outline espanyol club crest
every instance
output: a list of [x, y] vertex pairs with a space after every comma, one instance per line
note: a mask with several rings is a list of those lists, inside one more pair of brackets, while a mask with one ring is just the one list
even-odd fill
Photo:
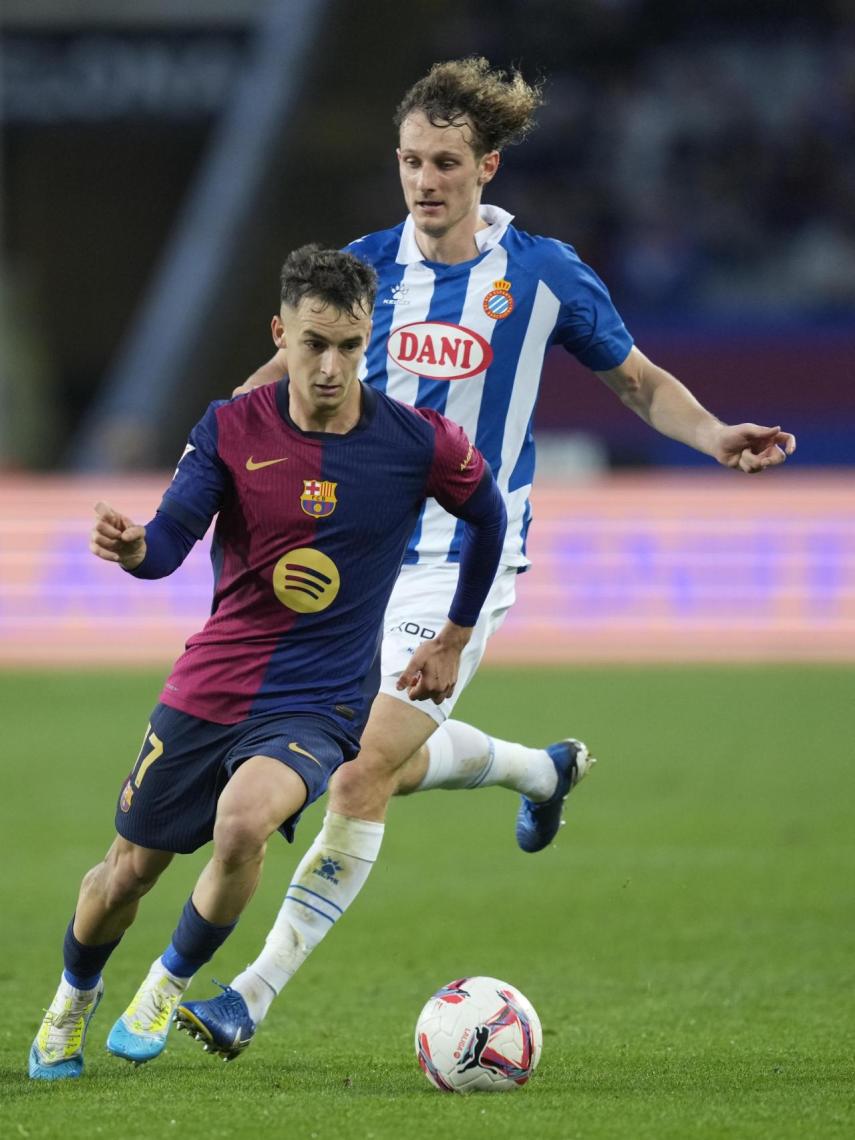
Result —
[[336, 482], [317, 480], [303, 480], [303, 490], [300, 497], [302, 511], [313, 518], [325, 517], [333, 513], [337, 504], [335, 492], [337, 486]]
[[388, 338], [387, 351], [391, 359], [403, 369], [420, 377], [448, 381], [462, 380], [484, 372], [493, 360], [492, 348], [485, 338], [468, 328], [447, 322], [435, 321], [412, 322], [393, 329]]
[[512, 313], [514, 306], [514, 300], [510, 292], [511, 285], [509, 281], [502, 279], [493, 282], [493, 289], [484, 297], [483, 307], [486, 314], [494, 320], [503, 320]]

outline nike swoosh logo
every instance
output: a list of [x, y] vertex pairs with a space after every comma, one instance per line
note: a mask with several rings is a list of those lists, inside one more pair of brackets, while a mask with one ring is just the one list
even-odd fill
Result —
[[289, 750], [308, 758], [320, 766], [322, 766], [320, 761], [313, 755], [298, 744], [292, 741], [288, 746]]
[[253, 457], [249, 457], [246, 462], [246, 471], [253, 471], [286, 461], [288, 457], [284, 457], [270, 460], [256, 462]]

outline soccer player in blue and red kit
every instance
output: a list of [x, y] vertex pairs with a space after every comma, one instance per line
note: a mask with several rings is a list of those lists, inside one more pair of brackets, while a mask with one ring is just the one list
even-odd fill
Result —
[[288, 362], [288, 379], [229, 401], [215, 402], [197, 424], [155, 518], [144, 528], [100, 502], [90, 544], [93, 553], [144, 579], [171, 574], [217, 515], [212, 551], [215, 585], [211, 616], [173, 668], [145, 732], [142, 749], [118, 797], [115, 840], [103, 861], [85, 875], [63, 947], [64, 975], [30, 1050], [30, 1077], [53, 1080], [81, 1075], [85, 1033], [102, 993], [101, 970], [137, 913], [138, 903], [177, 853], [192, 852], [213, 839], [213, 856], [201, 874], [167, 948], [107, 1038], [110, 1052], [138, 1063], [161, 1053], [176, 1004], [191, 978], [228, 936], [257, 885], [268, 837], [279, 828], [290, 840], [302, 809], [321, 795], [339, 765], [354, 758], [380, 675], [373, 665], [379, 647], [383, 614], [413, 528], [428, 496], [442, 504], [464, 528], [460, 578], [442, 630], [415, 650], [399, 681], [411, 699], [442, 701], [455, 689], [459, 660], [495, 576], [505, 533], [506, 511], [489, 467], [461, 429], [433, 410], [417, 411], [361, 384], [357, 373], [369, 339], [376, 284], [374, 269], [351, 255], [310, 246], [294, 252], [283, 265], [280, 315], [274, 319], [274, 339]]
[[[399, 172], [408, 214], [402, 223], [361, 238], [347, 247], [378, 271], [379, 287], [364, 382], [407, 403], [440, 411], [465, 429], [490, 463], [508, 508], [508, 526], [499, 574], [461, 661], [460, 679], [453, 695], [438, 705], [412, 704], [396, 683], [422, 631], [437, 629], [457, 582], [461, 538], [459, 525], [429, 502], [420, 517], [386, 613], [381, 682], [356, 762], [341, 769], [330, 784], [329, 810], [321, 830], [299, 865], [263, 951], [231, 984], [244, 1001], [225, 995], [186, 1005], [223, 1049], [240, 1026], [243, 1039], [262, 1021], [275, 997], [355, 900], [379, 854], [390, 796], [436, 788], [461, 789], [500, 785], [521, 794], [514, 831], [523, 851], [538, 852], [552, 843], [561, 822], [563, 800], [592, 764], [585, 745], [571, 738], [539, 749], [500, 739], [453, 718], [454, 703], [477, 668], [486, 645], [514, 602], [517, 576], [527, 568], [526, 543], [534, 465], [532, 421], [544, 358], [550, 347], [559, 345], [597, 375], [623, 403], [656, 430], [746, 474], [782, 464], [795, 448], [794, 437], [774, 426], [723, 423], [700, 404], [686, 387], [636, 347], [604, 284], [568, 244], [518, 230], [509, 213], [481, 199], [499, 169], [502, 148], [525, 137], [542, 97], [519, 73], [494, 70], [483, 58], [438, 63], [407, 92], [397, 110]], [[249, 381], [254, 384], [279, 380], [287, 364], [279, 354]], [[331, 858], [345, 869], [333, 882], [319, 877], [316, 870]], [[303, 891], [313, 884], [318, 894], [307, 907]]]

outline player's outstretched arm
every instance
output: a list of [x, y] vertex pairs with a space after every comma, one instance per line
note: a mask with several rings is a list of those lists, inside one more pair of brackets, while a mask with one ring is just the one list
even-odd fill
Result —
[[712, 457], [723, 465], [752, 474], [783, 463], [796, 447], [795, 437], [778, 427], [767, 427], [750, 423], [726, 425], [705, 409], [686, 387], [672, 375], [651, 361], [634, 346], [621, 366], [598, 375], [627, 406], [658, 431]]
[[265, 363], [244, 382], [233, 390], [232, 396], [244, 394], [256, 388], [281, 380], [287, 373], [287, 368], [284, 350], [279, 349], [270, 360]]
[[90, 538], [90, 551], [103, 560], [119, 563], [125, 570], [135, 570], [146, 556], [145, 528], [135, 523], [103, 501], [99, 501], [94, 507], [96, 519]]

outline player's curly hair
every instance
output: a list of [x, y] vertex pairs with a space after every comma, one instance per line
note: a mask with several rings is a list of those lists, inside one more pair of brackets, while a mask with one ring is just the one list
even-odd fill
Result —
[[467, 118], [474, 134], [471, 144], [476, 157], [521, 141], [534, 125], [534, 115], [543, 102], [543, 83], [529, 84], [515, 68], [509, 72], [493, 68], [484, 57], [473, 56], [462, 59], [442, 62], [433, 65], [427, 75], [414, 84], [404, 96], [395, 113], [394, 122], [398, 130], [406, 118], [415, 111], [421, 111], [434, 126], [460, 125]]
[[377, 277], [374, 268], [351, 254], [323, 247], [318, 243], [309, 243], [290, 253], [283, 264], [280, 273], [280, 298], [282, 303], [296, 309], [304, 297], [309, 296], [318, 299], [342, 312], [357, 316], [361, 313], [372, 314], [377, 289]]

